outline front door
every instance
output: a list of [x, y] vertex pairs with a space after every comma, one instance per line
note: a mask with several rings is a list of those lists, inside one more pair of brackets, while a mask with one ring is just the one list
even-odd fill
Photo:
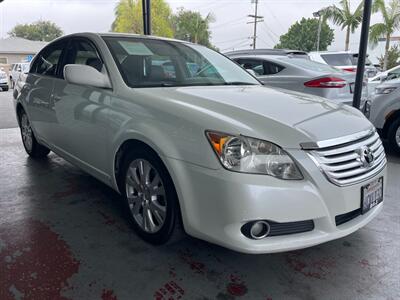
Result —
[[[55, 80], [54, 93], [54, 105], [58, 126], [58, 132], [55, 144], [73, 158], [80, 162], [82, 167], [88, 167], [98, 175], [105, 175], [110, 171], [106, 169], [110, 166], [108, 157], [109, 145], [108, 111], [112, 93], [108, 90], [76, 84], [71, 84], [62, 78]], [[91, 41], [81, 38], [76, 38], [71, 40], [67, 49], [63, 64], [82, 64], [91, 66], [101, 72], [107, 72], [104, 63], [94, 45]]]

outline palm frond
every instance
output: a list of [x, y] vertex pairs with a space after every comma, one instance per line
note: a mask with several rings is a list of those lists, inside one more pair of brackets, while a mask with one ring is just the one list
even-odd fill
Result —
[[342, 25], [345, 21], [345, 19], [344, 12], [339, 8], [334, 5], [333, 5], [325, 8], [322, 13], [325, 20], [330, 20], [336, 25]]
[[370, 43], [372, 46], [376, 46], [378, 43], [380, 38], [384, 37], [387, 32], [387, 28], [385, 24], [383, 23], [378, 23], [371, 26], [370, 29], [369, 37]]

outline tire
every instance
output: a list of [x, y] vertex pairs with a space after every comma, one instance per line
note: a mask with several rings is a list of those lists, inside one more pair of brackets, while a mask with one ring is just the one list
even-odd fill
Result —
[[20, 123], [20, 128], [22, 141], [25, 149], [29, 156], [33, 157], [38, 159], [46, 157], [49, 153], [51, 151], [46, 147], [42, 145], [39, 144], [36, 139], [33, 132], [27, 115], [25, 111], [22, 110], [19, 117]]
[[183, 233], [179, 206], [177, 194], [172, 180], [166, 168], [160, 158], [150, 149], [146, 147], [140, 147], [129, 149], [123, 160], [119, 183], [121, 194], [123, 195], [124, 203], [129, 220], [136, 233], [144, 240], [154, 245], [158, 245], [175, 242], [179, 240], [183, 237]]
[[399, 154], [400, 154], [400, 118], [398, 118], [389, 126], [388, 135], [388, 140], [391, 148]]

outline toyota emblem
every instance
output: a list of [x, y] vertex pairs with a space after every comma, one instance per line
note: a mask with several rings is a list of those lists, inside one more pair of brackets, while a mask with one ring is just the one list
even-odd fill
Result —
[[369, 147], [365, 146], [361, 148], [360, 147], [359, 154], [360, 155], [359, 159], [362, 164], [363, 167], [365, 168], [370, 167], [373, 163], [375, 158], [373, 152]]

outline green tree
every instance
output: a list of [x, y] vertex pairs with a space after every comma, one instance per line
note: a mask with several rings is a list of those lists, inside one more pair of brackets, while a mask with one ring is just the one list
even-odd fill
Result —
[[50, 21], [41, 21], [43, 20], [28, 24], [19, 24], [14, 27], [8, 34], [13, 37], [18, 37], [36, 41], [45, 41], [47, 42], [52, 40], [63, 35], [63, 30], [54, 23]]
[[[142, 4], [142, 0], [120, 0], [115, 9], [115, 19], [112, 25], [111, 30], [115, 32], [135, 33], [142, 34], [143, 30]], [[152, 34], [154, 35], [166, 37], [173, 37], [173, 30], [171, 24], [171, 8], [165, 0], [151, 0], [151, 26]]]
[[324, 18], [332, 21], [336, 25], [341, 26], [341, 30], [346, 29], [345, 50], [348, 51], [349, 49], [350, 38], [350, 34], [355, 32], [362, 20], [363, 12], [363, 1], [358, 5], [354, 12], [351, 12], [350, 4], [350, 0], [340, 0], [340, 8], [335, 5], [330, 6], [322, 10]]
[[204, 19], [200, 13], [180, 8], [176, 14], [172, 18], [172, 22], [174, 30], [174, 35], [176, 39], [186, 40], [191, 42], [201, 44], [210, 47], [211, 45], [210, 40], [211, 36], [211, 32], [209, 28], [209, 23], [216, 21], [214, 17], [210, 12]]
[[375, 0], [373, 4], [372, 11], [375, 12], [380, 12], [383, 18], [383, 22], [375, 24], [370, 27], [370, 41], [372, 45], [376, 45], [381, 37], [386, 39], [384, 59], [383, 69], [387, 71], [388, 65], [388, 60], [390, 45], [390, 40], [393, 33], [400, 28], [400, 0], [391, 0], [387, 7], [384, 0]]
[[[399, 65], [400, 64], [399, 59], [400, 61], [400, 50], [398, 45], [393, 45], [395, 46], [391, 46], [388, 52], [387, 67], [387, 69], [390, 69]], [[378, 57], [379, 63], [381, 66], [382, 67], [384, 66], [384, 62], [385, 58], [384, 55], [380, 55], [382, 56]]]
[[[317, 35], [319, 23], [318, 19], [310, 18], [302, 18], [299, 23], [298, 21], [291, 26], [286, 34], [280, 36], [280, 42], [273, 48], [282, 48], [300, 50], [307, 51], [311, 51], [316, 49], [317, 39]], [[332, 29], [324, 22], [323, 23], [321, 28], [320, 41], [320, 50], [324, 52], [334, 39], [334, 33]]]

